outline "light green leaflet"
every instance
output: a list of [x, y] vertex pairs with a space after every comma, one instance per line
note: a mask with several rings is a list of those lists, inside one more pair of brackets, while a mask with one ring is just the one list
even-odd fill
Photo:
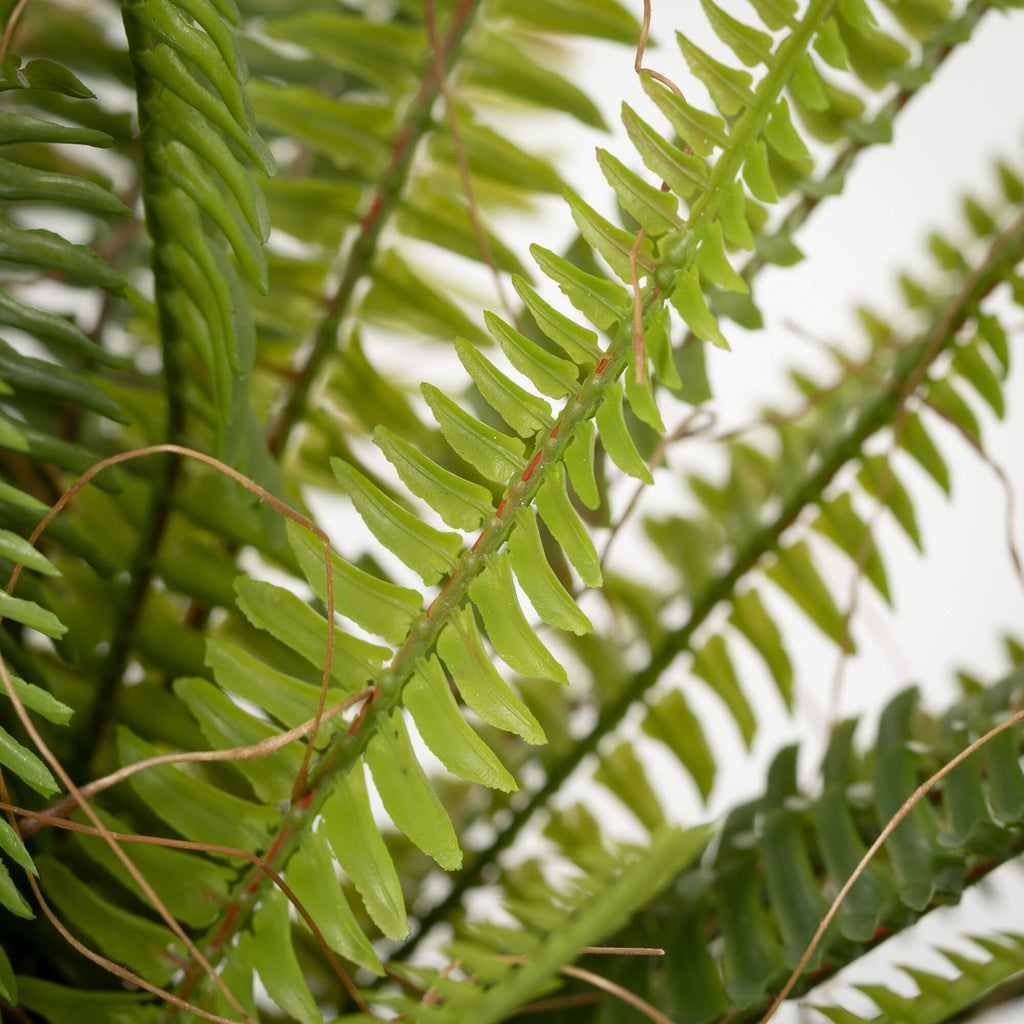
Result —
[[367, 792], [363, 763], [357, 762], [350, 770], [336, 775], [331, 793], [321, 811], [328, 840], [335, 856], [358, 891], [370, 916], [383, 933], [393, 940], [400, 941], [410, 934], [401, 888], [395, 868], [373, 816]]
[[289, 902], [276, 886], [267, 886], [262, 892], [260, 905], [254, 914], [252, 930], [253, 942], [252, 948], [254, 965], [268, 994], [286, 1013], [290, 1018], [303, 1024], [322, 1024], [322, 1015], [307, 985], [292, 943], [292, 927], [289, 917]]
[[258, 237], [265, 238], [269, 230], [269, 219], [265, 202], [259, 190], [248, 173], [238, 161], [220, 134], [195, 110], [172, 94], [166, 92], [161, 99], [162, 126], [206, 161], [219, 176], [238, 203], [240, 210]]
[[843, 616], [836, 605], [831, 591], [824, 582], [815, 566], [807, 542], [801, 542], [779, 551], [777, 561], [766, 570], [766, 575], [783, 590], [826, 635], [837, 643], [842, 643], [844, 632]]
[[[678, 391], [683, 396], [683, 381], [676, 363], [670, 336], [671, 324], [669, 309], [665, 306], [661, 306], [651, 310], [644, 318], [643, 327], [647, 354], [652, 362], [655, 374], [659, 382], [670, 389]], [[681, 361], [684, 356], [686, 346], [685, 341], [678, 352]]]
[[321, 832], [308, 832], [303, 836], [298, 850], [288, 861], [285, 877], [297, 898], [306, 907], [330, 948], [341, 955], [380, 976], [384, 971], [371, 944], [356, 920], [337, 877], [325, 834]]
[[435, 658], [419, 664], [413, 677], [403, 691], [403, 702], [411, 714], [417, 729], [427, 746], [449, 771], [463, 779], [506, 792], [518, 790], [517, 784], [495, 755], [465, 720], [452, 693], [443, 669]]
[[573, 488], [577, 496], [589, 509], [596, 510], [600, 505], [600, 495], [597, 485], [594, 468], [594, 456], [596, 437], [596, 429], [592, 421], [588, 420], [578, 426], [571, 444], [562, 458]]
[[623, 378], [626, 396], [632, 413], [641, 421], [647, 424], [660, 434], [666, 433], [666, 429], [655, 401], [652, 377], [649, 373], [645, 372], [643, 382], [637, 385], [633, 368], [634, 363], [632, 359], [629, 367]]
[[976, 392], [994, 412], [998, 419], [1002, 419], [1005, 414], [1005, 403], [1000, 379], [985, 358], [976, 340], [957, 347], [953, 361], [953, 366], [960, 375], [970, 382]]
[[[392, 643], [398, 643], [405, 638], [409, 625], [422, 608], [422, 597], [415, 591], [374, 577], [345, 561], [332, 550], [331, 559], [335, 611], [347, 616], [364, 628]], [[307, 529], [290, 520], [285, 524], [289, 542], [305, 577], [316, 595], [323, 601], [328, 601], [324, 566], [324, 548], [322, 542]]]
[[702, 159], [687, 153], [668, 142], [627, 104], [623, 102], [621, 118], [628, 135], [647, 167], [670, 185], [676, 194], [690, 198], [695, 192], [704, 193], [710, 185], [706, 165]]
[[536, 506], [545, 525], [562, 548], [585, 584], [593, 589], [602, 585], [600, 562], [588, 531], [568, 499], [564, 467], [559, 463], [552, 467], [545, 481], [538, 490], [535, 500]]
[[122, 293], [126, 286], [122, 278], [103, 260], [87, 246], [69, 242], [56, 233], [42, 229], [23, 229], [6, 220], [0, 220], [0, 248], [5, 260], [30, 266], [51, 269], [66, 273], [73, 278], [118, 294]]
[[[271, 829], [279, 825], [279, 814], [275, 806], [265, 806], [242, 799], [172, 766], [160, 766], [131, 776], [128, 783], [148, 806], [152, 807], [163, 820], [183, 836], [194, 841], [235, 847], [244, 844], [245, 848], [265, 849]], [[155, 756], [159, 752], [124, 726], [117, 733], [118, 754], [122, 764], [129, 764]]]
[[[263, 581], [240, 577], [235, 582], [238, 607], [253, 625], [264, 630], [322, 670], [326, 655], [328, 635], [327, 621], [298, 597], [285, 589]], [[375, 682], [385, 661], [390, 660], [392, 652], [387, 648], [372, 644], [347, 634], [342, 630], [335, 630], [331, 676], [350, 692], [356, 692], [369, 682]]]
[[756, 590], [751, 589], [733, 600], [734, 607], [729, 620], [747, 639], [763, 658], [787, 707], [791, 708], [793, 697], [793, 670], [778, 627], [768, 614]]
[[401, 480], [411, 492], [429, 504], [450, 527], [469, 531], [479, 527], [483, 519], [491, 517], [494, 512], [491, 495], [483, 486], [464, 479], [442, 468], [385, 427], [379, 426], [374, 430], [373, 438], [376, 445], [395, 468]]
[[670, 295], [670, 300], [694, 334], [702, 340], [711, 342], [720, 348], [729, 349], [728, 342], [722, 334], [714, 317], [709, 311], [700, 286], [697, 266], [692, 266], [687, 270], [682, 270], [676, 276], [675, 288]]
[[641, 73], [640, 80], [643, 89], [669, 121], [679, 136], [698, 156], [705, 157], [710, 156], [716, 147], [724, 149], [728, 142], [725, 122], [721, 118], [693, 107], [646, 73]]
[[857, 478], [859, 483], [871, 497], [883, 503], [919, 551], [923, 550], [922, 539], [915, 511], [915, 505], [905, 487], [893, 470], [885, 456], [878, 455], [863, 458], [862, 466]]
[[[221, 100], [203, 86], [191, 75], [178, 55], [166, 47], [157, 46], [150, 50], [138, 50], [135, 58], [143, 70], [165, 88], [194, 109], [213, 127], [219, 130], [257, 164], [266, 164], [268, 168], [272, 162], [265, 145], [256, 133], [239, 123]], [[239, 84], [235, 81], [236, 90]]]
[[[0, 300], [0, 323], [23, 330], [50, 345], [54, 350], [61, 349], [81, 353], [98, 362], [108, 365], [117, 366], [120, 357], [112, 355], [93, 342], [75, 325], [59, 316], [39, 310], [18, 301], [8, 295], [1, 295]], [[34, 182], [38, 173], [34, 170], [30, 173]]]
[[698, 265], [704, 275], [715, 284], [724, 289], [744, 294], [749, 293], [749, 287], [742, 277], [735, 271], [727, 257], [722, 232], [722, 225], [719, 220], [715, 220], [705, 234], [697, 258]]
[[[229, 38], [225, 38], [223, 22], [221, 27], [219, 45], [215, 38], [193, 30], [190, 22], [178, 5], [160, 3], [155, 0], [143, 0], [133, 4], [132, 16], [168, 46], [154, 46], [143, 51], [147, 57], [162, 53], [177, 57], [168, 47], [181, 52], [201, 70], [235, 124], [246, 127], [251, 120], [241, 84], [236, 54]], [[187, 81], [192, 87], [205, 93], [209, 101], [214, 101], [214, 94], [201, 85], [178, 59], [171, 78], [184, 80], [163, 83], [174, 91]], [[273, 160], [267, 152], [264, 162], [253, 154], [249, 154], [269, 176], [273, 173]], [[197, 107], [208, 117], [218, 123], [201, 104], [187, 94], [183, 99]], [[148, 73], [162, 81], [159, 75], [147, 69]]]
[[710, 795], [716, 772], [716, 762], [707, 741], [699, 718], [694, 715], [680, 690], [671, 690], [650, 708], [642, 726], [643, 732], [668, 746], [690, 774], [704, 799]]
[[[292, 677], [271, 668], [239, 646], [229, 641], [211, 639], [207, 641], [205, 662], [212, 670], [217, 683], [226, 690], [255, 704], [290, 729], [314, 717], [319, 697], [319, 685]], [[330, 687], [326, 696], [326, 707], [346, 698], [349, 692]]]
[[17, 534], [5, 529], [0, 529], [0, 556], [14, 563], [23, 565], [27, 568], [51, 576], [59, 576], [60, 573], [45, 556], [23, 538]]
[[770, 146], [783, 157], [791, 161], [804, 163], [809, 171], [813, 165], [808, 162], [809, 153], [805, 144], [793, 126], [787, 103], [784, 98], [778, 101], [764, 129], [764, 135]]
[[592, 624], [560, 582], [551, 567], [544, 552], [534, 510], [527, 506], [517, 515], [517, 524], [511, 535], [508, 545], [515, 574], [534, 608], [544, 621], [559, 628], [581, 635], [593, 630]]
[[[572, 189], [567, 188], [564, 194], [574, 219], [585, 241], [603, 257], [616, 275], [628, 285], [631, 281], [630, 255], [636, 241], [635, 236], [608, 221], [589, 206]], [[653, 248], [649, 239], [644, 236], [637, 251], [637, 265], [640, 276], [654, 271]]]
[[422, 383], [421, 391], [450, 446], [485, 477], [496, 482], [505, 482], [525, 467], [523, 456], [525, 449], [521, 442], [487, 426], [466, 413], [447, 396], [430, 384]]
[[519, 735], [528, 743], [538, 745], [546, 742], [546, 737], [540, 725], [525, 705], [512, 691], [496, 670], [482, 643], [472, 609], [467, 608], [452, 618], [451, 623], [443, 629], [438, 640], [437, 649], [462, 697], [471, 710], [483, 720], [496, 728]]
[[561, 348], [572, 361], [581, 366], [593, 365], [600, 357], [596, 333], [579, 325], [546, 302], [520, 275], [514, 274], [511, 279], [514, 288], [533, 317], [543, 334]]
[[749, 89], [753, 79], [750, 74], [742, 70], [730, 68], [713, 59], [686, 38], [682, 33], [677, 31], [676, 35], [677, 41], [694, 75], [703, 82], [720, 112], [727, 117], [733, 117], [745, 108], [753, 105], [754, 97]]
[[714, 634], [705, 645], [694, 653], [692, 672], [707, 682], [728, 707], [741, 731], [746, 747], [750, 747], [757, 725], [753, 712], [741, 688], [724, 640], [719, 634]]
[[362, 473], [338, 458], [331, 458], [331, 467], [339, 483], [352, 500], [353, 504], [376, 539], [417, 573], [426, 584], [431, 584], [451, 572], [462, 549], [462, 540], [457, 534], [440, 532], [425, 524], [417, 517], [388, 497]]
[[163, 169], [171, 180], [211, 217], [228, 241], [241, 266], [263, 295], [267, 293], [268, 271], [263, 247], [247, 223], [239, 218], [233, 207], [224, 202], [221, 192], [202, 172], [201, 165], [192, 150], [173, 140], [163, 150]]
[[184, 947], [167, 927], [128, 911], [104, 898], [97, 887], [87, 885], [63, 862], [53, 857], [44, 856], [37, 859], [43, 889], [48, 899], [71, 929], [99, 947], [108, 955], [155, 984], [165, 985], [175, 970], [174, 958], [185, 957]]
[[44, 797], [49, 797], [59, 791], [59, 787], [49, 770], [40, 758], [0, 727], [0, 765], [7, 769]]
[[608, 280], [583, 272], [568, 261], [543, 247], [533, 244], [529, 250], [543, 273], [554, 281], [574, 306], [599, 328], [609, 329], [627, 314], [630, 307], [629, 295], [624, 288]]
[[886, 602], [891, 604], [891, 598], [884, 564], [867, 524], [862, 520], [854, 507], [852, 499], [848, 492], [842, 492], [830, 501], [821, 503], [819, 515], [813, 523], [813, 528], [827, 537], [855, 563], [860, 566], [864, 575], [875, 587]]
[[516, 594], [507, 552], [487, 557], [485, 570], [474, 580], [469, 589], [470, 598], [480, 611], [489, 637], [498, 655], [514, 670], [524, 675], [550, 678], [564, 683], [568, 682], [564, 669], [543, 645], [523, 613]]
[[598, 409], [595, 418], [598, 430], [608, 454], [618, 467], [628, 474], [647, 484], [653, 484], [653, 478], [646, 464], [638, 452], [626, 426], [623, 415], [623, 391], [620, 383], [616, 381], [610, 384], [605, 393], [604, 401]]
[[[278, 730], [267, 723], [257, 719], [234, 703], [227, 694], [205, 679], [184, 677], [174, 681], [173, 690], [186, 704], [213, 749], [226, 749], [253, 745], [277, 734]], [[266, 803], [287, 799], [301, 763], [301, 747], [295, 745], [265, 757], [237, 761], [233, 767], [249, 781], [258, 798]]]
[[31, 907], [11, 878], [9, 871], [4, 863], [0, 861], [0, 905], [18, 917], [29, 920], [33, 919], [35, 915]]
[[602, 752], [599, 765], [593, 776], [594, 781], [605, 787], [618, 798], [641, 823], [644, 827], [652, 832], [664, 824], [664, 807], [654, 792], [647, 774], [631, 742], [621, 741], [610, 751]]
[[384, 806], [395, 825], [418, 847], [446, 870], [456, 870], [462, 865], [462, 854], [450, 819], [416, 758], [401, 710], [397, 709], [383, 720], [367, 745], [365, 758]]
[[767, 149], [763, 140], [759, 140], [750, 150], [745, 161], [742, 174], [745, 181], [754, 197], [762, 202], [771, 204], [779, 201], [774, 181], [769, 167]]
[[900, 447], [910, 454], [948, 496], [951, 492], [951, 481], [948, 467], [941, 453], [924, 427], [918, 413], [911, 413], [904, 421], [904, 428], [900, 437]]
[[748, 250], [754, 249], [754, 240], [750, 224], [747, 218], [745, 194], [741, 183], [734, 181], [724, 188], [722, 201], [719, 214], [723, 229], [725, 240], [731, 245]]
[[641, 225], [652, 236], [656, 237], [669, 230], [682, 228], [683, 222], [677, 213], [678, 198], [672, 193], [661, 191], [627, 168], [609, 152], [599, 148], [597, 152], [598, 162], [606, 179], [615, 192], [620, 203]]
[[526, 391], [500, 371], [465, 339], [457, 338], [455, 344], [457, 355], [484, 398], [500, 417], [522, 437], [528, 437], [552, 426], [551, 409], [544, 400]]
[[488, 329], [498, 342], [510, 363], [533, 383], [537, 389], [547, 396], [558, 399], [578, 392], [577, 366], [548, 352], [507, 325], [493, 313], [485, 312], [484, 317]]
[[14, 828], [4, 819], [0, 819], [0, 848], [21, 867], [35, 875], [39, 874], [21, 838]]
[[62, 624], [52, 612], [33, 602], [11, 596], [4, 591], [0, 591], [0, 617], [19, 622], [53, 638], [61, 638], [67, 631], [67, 627]]
[[[47, 691], [33, 684], [28, 683], [16, 676], [10, 675], [11, 681], [14, 689], [24, 705], [31, 710], [36, 712], [53, 724], [62, 725], [67, 723], [74, 713], [72, 708], [57, 699]], [[7, 697], [6, 688], [0, 688], [0, 695]]]

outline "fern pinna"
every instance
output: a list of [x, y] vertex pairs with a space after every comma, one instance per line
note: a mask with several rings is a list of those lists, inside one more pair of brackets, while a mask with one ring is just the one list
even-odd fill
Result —
[[[873, 755], [903, 759], [868, 815], [844, 790], [860, 769], [839, 729], [816, 810], [796, 811], [791, 755], [777, 760], [766, 797], [727, 816], [710, 855], [706, 828], [674, 829], [626, 736], [604, 743], [639, 704], [643, 731], [671, 752], [706, 798], [717, 774], [713, 747], [683, 691], [665, 684], [679, 658], [722, 699], [748, 744], [758, 724], [731, 653], [740, 635], [760, 654], [787, 704], [794, 680], [769, 590], [782, 590], [844, 651], [850, 626], [818, 568], [815, 544], [790, 528], [804, 518], [887, 595], [886, 568], [863, 513], [864, 497], [880, 500], [916, 542], [916, 518], [896, 457], [864, 452], [866, 439], [882, 432], [947, 487], [946, 462], [926, 426], [933, 409], [978, 444], [980, 427], [957, 389], [966, 382], [1000, 415], [1009, 344], [991, 294], [1014, 277], [1022, 243], [1020, 178], [1004, 165], [1001, 208], [966, 202], [973, 246], [932, 242], [946, 278], [933, 290], [907, 277], [904, 292], [924, 325], [905, 341], [868, 313], [872, 354], [828, 386], [797, 377], [810, 397], [802, 416], [776, 417], [768, 446], [730, 440], [726, 483], [691, 475], [698, 513], [644, 523], [673, 579], [669, 592], [605, 571], [595, 544], [609, 520], [609, 475], [649, 482], [664, 415], [708, 398], [703, 346], [726, 344], [719, 319], [758, 325], [751, 285], [760, 266], [799, 259], [792, 234], [865, 146], [888, 140], [899, 109], [989, 10], [988, 3], [757, 0], [743, 17], [701, 0], [717, 57], [682, 23], [677, 46], [709, 104], [644, 64], [647, 27], [613, 0], [400, 2], [379, 11], [256, 0], [135, 0], [87, 12], [38, 1], [10, 13], [2, 114], [5, 290], [0, 431], [4, 560], [28, 571], [1, 603], [0, 645], [16, 700], [49, 723], [40, 735], [75, 780], [125, 778], [97, 797], [91, 834], [58, 835], [53, 824], [86, 824], [16, 723], [0, 736], [10, 815], [0, 845], [11, 862], [34, 873], [55, 915], [108, 962], [84, 960], [34, 915], [23, 885], [0, 874], [5, 919], [0, 994], [12, 1011], [51, 1021], [286, 1018], [309, 1022], [352, 1009], [412, 1019], [499, 1020], [515, 1013], [667, 1013], [692, 1022], [756, 1013], [798, 959], [824, 904], [819, 858], [834, 885], [913, 773], [907, 721]], [[1015, 748], [1009, 735], [944, 791], [956, 840], [936, 853], [935, 824], [919, 812], [932, 860], [907, 868], [898, 849], [872, 876], [884, 896], [866, 911], [861, 888], [814, 966], [851, 961], [875, 933], [956, 894], [981, 852], [1001, 862], [1016, 853]], [[552, 48], [580, 34], [632, 45], [651, 115], [622, 106], [630, 152], [597, 151], [622, 220], [613, 224], [562, 183], [554, 168], [491, 128], [488, 105], [516, 101], [602, 127], [593, 99], [550, 67]], [[331, 555], [295, 520], [281, 521], [212, 468], [162, 453], [105, 470], [46, 531], [43, 555], [23, 540], [71, 478], [108, 456], [166, 442], [212, 453], [294, 507], [323, 490], [343, 496], [370, 533]], [[617, 846], [582, 805], [551, 817], [546, 837], [573, 866], [566, 884], [552, 884], [542, 863], [498, 860], [591, 754], [596, 783], [621, 798], [651, 833], [646, 845]], [[424, 383], [415, 395], [374, 363], [379, 326], [453, 345], [473, 392]], [[566, 255], [533, 245], [533, 269], [480, 218], [561, 191], [581, 236]], [[622, 945], [664, 946], [676, 974], [642, 959], [614, 963], [633, 1004], [554, 992], [577, 956], [622, 930]], [[443, 274], [413, 255], [424, 241], [511, 275], [506, 310], [468, 317]], [[1016, 942], [999, 940], [984, 985], [952, 984], [899, 1012], [948, 1015], [1014, 971]], [[157, 754], [258, 749], [261, 758], [123, 770]], [[37, 203], [87, 212], [80, 242], [32, 224]], [[497, 880], [514, 923], [498, 926], [466, 913], [475, 890]], [[444, 923], [459, 969], [418, 962], [416, 946]], [[99, 969], [116, 962], [155, 995], [124, 990]], [[666, 626], [660, 609], [681, 595], [688, 609], [682, 626]], [[239, 563], [286, 572], [289, 585], [239, 573]], [[397, 835], [383, 836], [364, 767]], [[982, 721], [949, 725], [944, 754]], [[857, 485], [834, 490], [840, 468], [857, 463]], [[576, 587], [603, 588], [604, 605], [577, 601]], [[581, 737], [566, 709], [595, 711]], [[424, 746], [450, 774], [428, 776]], [[156, 833], [172, 846], [128, 842]]]

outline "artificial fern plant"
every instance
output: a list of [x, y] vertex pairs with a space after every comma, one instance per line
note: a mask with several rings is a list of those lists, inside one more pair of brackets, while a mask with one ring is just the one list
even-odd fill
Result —
[[[1005, 679], [964, 679], [962, 700], [937, 710], [906, 688], [882, 711], [874, 737], [854, 742], [855, 721], [836, 721], [813, 783], [797, 785], [797, 748], [780, 749], [757, 793], [716, 822], [679, 820], [645, 772], [652, 751], [708, 800], [721, 757], [694, 692], [713, 692], [748, 746], [757, 734], [762, 691], [791, 709], [798, 691], [786, 599], [847, 658], [855, 656], [856, 610], [822, 564], [837, 553], [886, 600], [891, 575], [872, 529], [882, 510], [919, 546], [922, 504], [903, 480], [912, 461], [948, 493], [951, 479], [938, 422], [985, 456], [978, 402], [1003, 417], [1024, 246], [1024, 184], [1011, 155], [997, 166], [999, 200], [966, 198], [963, 231], [931, 238], [932, 265], [899, 278], [908, 309], [898, 323], [865, 311], [866, 355], [833, 349], [834, 371], [820, 379], [793, 374], [805, 401], [716, 441], [717, 469], [690, 461], [681, 440], [708, 431], [707, 347], [759, 327], [758, 272], [799, 261], [799, 229], [867, 147], [887, 141], [905, 105], [999, 3], [938, 0], [768, 0], [663, 10], [657, 61], [644, 52], [650, 13], [607, 0], [396, 0], [386, 3], [166, 0], [75, 4], [5, 3], [0, 114], [3, 290], [0, 294], [0, 554], [13, 582], [0, 602], [4, 666], [0, 998], [12, 1021], [329, 1020], [756, 1021], [800, 964], [794, 992], [841, 1024], [863, 1019], [814, 995], [817, 983], [1019, 853], [1024, 792], [1017, 733], [1006, 728], [947, 774], [895, 829], [801, 966], [830, 901], [915, 787], [1017, 708], [1023, 648], [1008, 638]], [[599, 104], [557, 68], [582, 36], [613, 41], [637, 67], [647, 104], [620, 112], [629, 143], [596, 152], [616, 215], [600, 215], [545, 156], [519, 148], [497, 112], [510, 106], [605, 128]], [[958, 1020], [984, 995], [1011, 993], [1024, 966], [1024, 937], [986, 935], [975, 958], [949, 953], [953, 980], [916, 972], [917, 997], [869, 988], [884, 1020]], [[563, 195], [579, 236], [564, 252], [539, 222], [527, 255], [494, 228], [548, 195]], [[642, 827], [643, 840], [625, 843], [592, 807], [599, 794], [619, 800]], [[641, 524], [648, 571], [602, 555], [628, 523]], [[467, 300], [462, 259], [489, 269], [487, 309]], [[309, 520], [309, 507], [334, 509], [333, 550]], [[649, 488], [688, 495], [677, 508], [644, 511]], [[690, 69], [685, 89], [659, 68], [668, 49]], [[90, 477], [52, 520], [42, 516], [83, 473]], [[659, 956], [599, 955], [599, 945], [663, 951]], [[432, 380], [409, 380], [409, 363], [438, 369]]]

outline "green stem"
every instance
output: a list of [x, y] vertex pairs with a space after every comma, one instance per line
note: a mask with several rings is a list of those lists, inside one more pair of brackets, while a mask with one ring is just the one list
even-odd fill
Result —
[[[180, 461], [176, 455], [162, 458], [153, 476], [148, 505], [139, 530], [139, 542], [126, 570], [128, 581], [117, 603], [109, 651], [101, 666], [93, 703], [76, 717], [76, 736], [68, 765], [73, 774], [81, 774], [91, 755], [101, 747], [97, 739], [112, 711], [133, 644], [133, 635], [154, 576], [154, 563], [168, 523], [174, 491], [180, 478]], [[176, 323], [168, 312], [163, 298], [171, 287], [171, 274], [161, 259], [161, 245], [167, 241], [167, 230], [155, 208], [154, 197], [160, 186], [159, 151], [163, 140], [153, 112], [162, 88], [133, 60], [132, 64], [137, 97], [140, 132], [142, 198], [153, 246], [154, 298], [162, 346], [166, 422], [164, 440], [186, 445], [185, 428], [186, 377], [180, 356], [183, 346]], [[125, 7], [123, 19], [130, 55], [152, 48], [154, 41]]]
[[502, 851], [509, 847], [536, 811], [544, 807], [588, 754], [595, 752], [600, 741], [620, 724], [630, 707], [656, 683], [719, 603], [733, 596], [737, 583], [779, 545], [782, 534], [808, 506], [820, 500], [826, 486], [844, 465], [859, 456], [867, 439], [890, 424], [896, 411], [905, 401], [902, 392], [907, 383], [920, 383], [935, 359], [946, 348], [976, 305], [1002, 281], [1006, 269], [1024, 253], [1024, 214], [999, 239], [953, 302], [936, 318], [935, 329], [942, 334], [941, 344], [909, 346], [902, 354], [893, 373], [893, 388], [878, 397], [871, 407], [863, 412], [847, 436], [838, 441], [790, 497], [774, 521], [756, 533], [734, 559], [731, 566], [694, 601], [687, 623], [667, 635], [646, 666], [630, 680], [613, 702], [603, 707], [591, 732], [574, 743], [570, 751], [557, 765], [547, 766], [545, 781], [496, 836], [493, 842], [463, 869], [448, 896], [425, 915], [418, 931], [394, 956], [404, 958], [411, 954], [425, 935], [459, 906], [467, 890]]

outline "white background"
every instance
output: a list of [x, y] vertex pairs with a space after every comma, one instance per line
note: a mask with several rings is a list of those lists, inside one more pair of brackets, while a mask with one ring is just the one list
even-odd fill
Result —
[[[795, 362], [820, 375], [825, 364], [814, 348], [785, 325], [794, 320], [807, 335], [856, 348], [862, 342], [851, 311], [859, 300], [901, 321], [894, 274], [903, 267], [920, 267], [926, 234], [935, 227], [962, 237], [957, 198], [966, 191], [995, 200], [998, 188], [990, 164], [999, 155], [1024, 168], [1024, 14], [989, 14], [969, 45], [960, 47], [897, 120], [893, 144], [873, 148], [859, 158], [841, 198], [826, 201], [796, 238], [807, 259], [797, 267], [762, 272], [755, 288], [767, 329], [754, 335], [724, 324], [733, 352], [714, 354], [712, 369], [716, 411], [725, 424], [744, 422], [767, 401], [793, 407], [797, 399], [784, 374]], [[912, 682], [920, 685], [926, 703], [937, 709], [954, 697], [953, 669], [963, 667], [986, 679], [1004, 673], [1006, 664], [998, 639], [1004, 632], [1024, 633], [1024, 597], [1011, 571], [1004, 538], [1004, 496], [992, 473], [947, 427], [934, 428], [953, 474], [952, 504], [921, 474], [902, 472], [916, 497], [927, 557], [919, 558], [895, 528], [878, 527], [897, 607], [891, 614], [872, 593], [863, 591], [855, 633], [861, 653], [847, 668], [840, 704], [842, 716], [877, 713], [887, 697]], [[1019, 929], [1023, 873], [1013, 864], [968, 895], [959, 909], [936, 912], [914, 935], [891, 940], [816, 996], [870, 1016], [874, 1005], [848, 986], [851, 981], [884, 982], [910, 994], [914, 984], [885, 966], [895, 960], [947, 974], [950, 966], [928, 948], [937, 944], [985, 957], [959, 937], [974, 930], [989, 936], [1002, 927]], [[771, 693], [757, 703], [764, 728], [751, 756], [746, 757], [726, 716], [713, 739], [728, 768], [712, 799], [711, 812], [720, 812], [739, 796], [757, 792], [769, 757], [785, 742], [800, 738], [814, 750], [826, 723], [836, 653], [795, 615], [789, 645], [797, 664], [800, 699], [795, 719], [787, 719]], [[635, 81], [629, 51], [596, 43], [576, 65], [576, 75], [615, 126], [621, 99], [660, 124]], [[600, 211], [610, 210], [607, 186], [592, 159], [596, 143], [641, 169], [620, 127], [615, 138], [572, 135], [560, 121], [541, 142], [557, 152], [566, 177]], [[691, 19], [676, 13], [692, 5], [654, 1], [653, 35], [663, 34], [662, 46], [648, 51], [645, 64], [671, 75], [689, 95], [699, 96], [671, 39], [676, 26], [705, 40], [703, 15], [695, 2]], [[1021, 372], [1010, 378], [1007, 421], [1000, 424], [969, 396], [982, 421], [987, 451], [1023, 487], [1020, 408], [1024, 398]], [[513, 233], [556, 250], [573, 232], [556, 205], [545, 206], [542, 223], [512, 225]], [[675, 790], [679, 818], [691, 821], [701, 813], [692, 794]], [[820, 1016], [789, 1005], [775, 1018], [780, 1021], [821, 1020]], [[981, 1017], [987, 1023], [1017, 1019], [1010, 1008]], [[814, 757], [801, 759], [803, 777], [813, 780]], [[623, 544], [616, 553], [635, 563], [637, 552]], [[1014, 310], [1008, 322], [1024, 328], [1024, 310]], [[1024, 534], [1024, 515], [1017, 509], [1016, 531]], [[660, 500], [656, 488], [645, 507], [656, 508]]]

